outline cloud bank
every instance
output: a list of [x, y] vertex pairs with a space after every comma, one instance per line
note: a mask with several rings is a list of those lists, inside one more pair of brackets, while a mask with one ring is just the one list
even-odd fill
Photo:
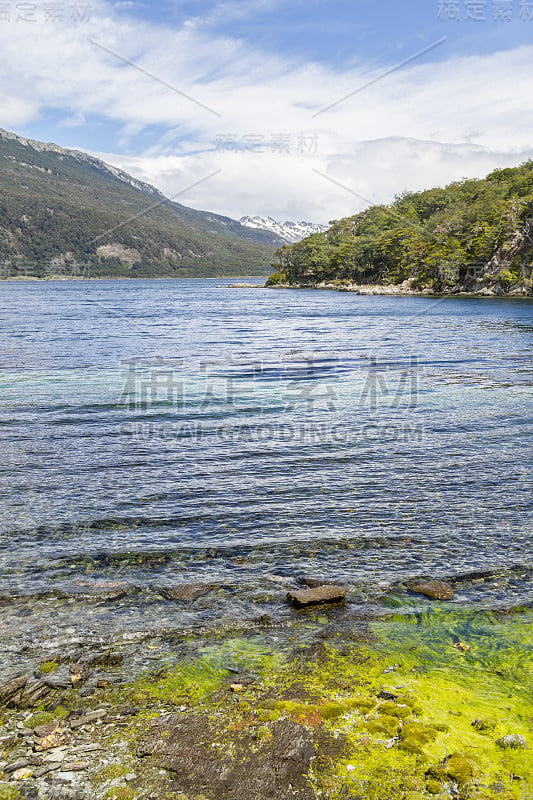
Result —
[[[532, 157], [533, 112], [526, 102], [531, 93], [533, 46], [523, 46], [486, 55], [456, 56], [440, 45], [438, 60], [420, 59], [379, 80], [389, 64], [356, 63], [345, 69], [262, 50], [242, 40], [221, 35], [216, 29], [216, 8], [204, 26], [197, 16], [174, 28], [118, 13], [104, 2], [92, 6], [90, 21], [36, 26], [29, 22], [0, 22], [1, 126], [22, 134], [52, 116], [63, 146], [86, 148], [173, 196], [218, 169], [221, 173], [180, 197], [181, 203], [238, 217], [244, 214], [267, 214], [277, 218], [323, 222], [359, 211], [371, 202], [388, 202], [400, 191], [425, 188], [465, 177], [482, 176], [496, 166], [514, 165]], [[98, 148], [89, 146], [82, 135], [89, 125], [102, 130]], [[376, 79], [372, 84], [322, 114], [320, 110]], [[239, 14], [243, 5], [234, 3], [231, 13]]]

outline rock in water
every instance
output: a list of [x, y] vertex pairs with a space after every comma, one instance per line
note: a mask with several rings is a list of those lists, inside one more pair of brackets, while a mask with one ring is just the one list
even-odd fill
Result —
[[453, 599], [455, 593], [453, 588], [450, 584], [443, 581], [432, 580], [422, 583], [413, 585], [409, 587], [412, 591], [437, 600], [449, 600]]
[[323, 578], [316, 578], [303, 575], [299, 575], [296, 579], [299, 584], [306, 587], [311, 588], [317, 588], [324, 585], [336, 585], [334, 581], [329, 581]]
[[184, 602], [191, 602], [208, 593], [218, 588], [219, 584], [190, 583], [168, 588], [164, 587], [159, 590], [165, 599], [170, 600]]
[[288, 592], [287, 597], [290, 603], [296, 607], [301, 608], [313, 605], [328, 603], [338, 603], [344, 601], [347, 590], [343, 587], [332, 585], [323, 585], [315, 588], [302, 590], [292, 590]]

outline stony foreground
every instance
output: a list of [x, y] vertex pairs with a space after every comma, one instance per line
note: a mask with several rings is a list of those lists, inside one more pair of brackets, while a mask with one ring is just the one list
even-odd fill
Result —
[[533, 703], [531, 697], [532, 614], [497, 619], [490, 615], [461, 616], [436, 610], [423, 619], [396, 619], [366, 627], [338, 628], [333, 610], [325, 616], [303, 611], [302, 624], [281, 644], [279, 632], [267, 630], [238, 638], [229, 634], [191, 643], [183, 660], [117, 686], [112, 681], [113, 670], [123, 657], [114, 652], [78, 654], [77, 660], [58, 658], [41, 663], [33, 672], [15, 678], [0, 687], [1, 716], [0, 747], [0, 799], [136, 800], [265, 800], [269, 798], [303, 800], [411, 800], [460, 798], [514, 800], [533, 799]]

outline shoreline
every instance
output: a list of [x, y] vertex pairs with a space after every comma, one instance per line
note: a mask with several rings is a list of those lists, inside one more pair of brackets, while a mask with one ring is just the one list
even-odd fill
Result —
[[178, 637], [173, 644], [177, 655], [172, 663], [155, 657], [150, 670], [118, 684], [113, 678], [123, 659], [119, 644], [107, 651], [91, 650], [43, 652], [41, 661], [0, 690], [0, 798], [8, 800], [30, 797], [87, 800], [261, 800], [265, 797], [332, 800], [360, 796], [377, 800], [528, 800], [533, 797], [533, 737], [530, 727], [533, 703], [528, 691], [531, 668], [533, 611], [527, 609], [507, 617], [458, 611], [437, 600], [423, 619], [391, 617], [380, 622], [339, 627], [336, 606], [323, 606], [295, 613], [296, 624], [284, 636], [267, 625], [255, 632], [229, 630], [219, 634]]
[[496, 291], [489, 287], [483, 287], [474, 292], [463, 291], [451, 292], [433, 292], [427, 289], [421, 290], [412, 289], [407, 282], [398, 285], [392, 284], [355, 284], [349, 283], [340, 285], [335, 283], [325, 281], [316, 284], [294, 283], [279, 283], [265, 286], [264, 288], [273, 289], [332, 291], [343, 293], [351, 293], [363, 296], [390, 296], [444, 298], [453, 298], [458, 297], [532, 299], [533, 293], [527, 293], [523, 287], [519, 287], [519, 291], [513, 292]]

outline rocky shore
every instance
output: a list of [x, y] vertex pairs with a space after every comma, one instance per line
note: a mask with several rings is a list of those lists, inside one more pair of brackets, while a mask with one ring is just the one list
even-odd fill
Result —
[[423, 616], [394, 617], [372, 624], [348, 620], [339, 607], [342, 589], [320, 581], [304, 581], [294, 623], [283, 635], [265, 619], [254, 630], [183, 636], [174, 645], [180, 657], [171, 664], [162, 660], [148, 671], [119, 682], [116, 670], [129, 670], [120, 649], [81, 648], [44, 654], [41, 662], [0, 685], [0, 799], [5, 800], [105, 800], [264, 800], [270, 798], [305, 800], [362, 798], [370, 800], [528, 800], [533, 797], [532, 612], [505, 615], [456, 613], [452, 608], [449, 584], [431, 581], [411, 587], [428, 598], [432, 608]]
[[501, 296], [522, 297], [531, 297], [531, 289], [520, 283], [506, 292], [499, 285], [489, 286], [483, 286], [473, 291], [465, 287], [444, 294], [435, 292], [429, 289], [414, 289], [411, 281], [407, 280], [399, 284], [358, 284], [347, 281], [335, 280], [337, 281], [323, 281], [315, 283], [267, 283], [264, 288], [281, 289], [307, 289], [326, 290], [353, 293], [360, 295], [411, 296], [445, 297], [452, 296], [497, 297]]

